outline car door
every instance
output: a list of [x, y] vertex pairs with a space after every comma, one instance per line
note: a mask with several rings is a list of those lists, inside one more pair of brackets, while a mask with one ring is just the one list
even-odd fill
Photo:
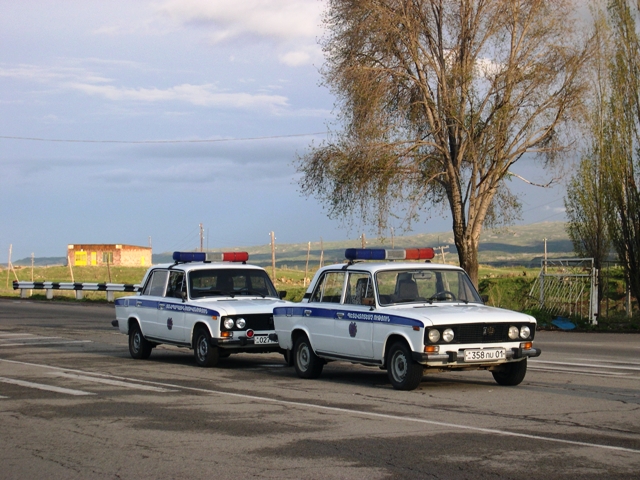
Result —
[[371, 275], [366, 272], [350, 272], [345, 283], [345, 291], [340, 309], [337, 310], [334, 322], [333, 343], [337, 354], [354, 358], [373, 358], [373, 328], [375, 313], [371, 308], [374, 304], [373, 285]]
[[158, 338], [163, 338], [163, 329], [159, 324], [158, 315], [160, 304], [164, 305], [165, 301], [164, 296], [169, 275], [168, 270], [158, 269], [151, 272], [141, 295], [136, 301], [136, 311], [140, 320], [143, 335]]
[[186, 339], [185, 324], [185, 314], [183, 296], [183, 292], [186, 292], [185, 276], [183, 271], [170, 271], [166, 291], [163, 297], [163, 301], [158, 302], [157, 319], [156, 327], [160, 338], [176, 342], [182, 342]]
[[318, 352], [335, 352], [336, 346], [334, 343], [334, 325], [337, 312], [340, 309], [346, 275], [345, 271], [326, 271], [319, 280], [309, 300], [308, 304], [304, 306], [302, 310], [303, 316], [303, 322], [310, 334], [310, 338], [313, 348]]

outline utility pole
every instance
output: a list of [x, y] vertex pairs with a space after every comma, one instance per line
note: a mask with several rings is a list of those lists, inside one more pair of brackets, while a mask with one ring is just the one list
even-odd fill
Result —
[[8, 287], [10, 272], [12, 268], [11, 260], [12, 250], [12, 244], [10, 244], [9, 249], [8, 259], [7, 270], [7, 277], [6, 286], [8, 289]]
[[34, 280], [34, 254], [32, 251], [31, 256], [31, 282], [35, 281]]
[[307, 252], [305, 269], [305, 273], [303, 282], [303, 286], [306, 287], [307, 285], [308, 267], [309, 263], [310, 249], [311, 242], [309, 240], [308, 245]]
[[392, 249], [395, 248], [394, 241], [394, 228], [392, 227], [390, 227], [391, 235], [391, 245]]
[[434, 248], [434, 251], [439, 251], [440, 255], [441, 253], [442, 263], [445, 264], [446, 264], [445, 255], [445, 251], [449, 249], [449, 246], [447, 245], [445, 246], [439, 246]]
[[272, 269], [272, 277], [275, 285], [276, 281], [276, 269], [275, 248], [275, 235], [273, 231], [270, 232], [271, 242], [271, 247]]
[[361, 236], [361, 243], [363, 250], [366, 246], [366, 239], [364, 231]]
[[323, 240], [321, 236], [320, 243], [321, 252], [320, 255], [320, 263], [319, 268], [322, 268], [324, 259], [323, 258], [324, 255]]
[[204, 252], [203, 247], [204, 236], [203, 229], [203, 225], [201, 222], [199, 225], [200, 244], [200, 252]]

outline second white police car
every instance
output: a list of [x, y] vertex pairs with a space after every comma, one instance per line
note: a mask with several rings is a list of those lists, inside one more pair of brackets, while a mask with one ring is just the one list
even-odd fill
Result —
[[215, 366], [220, 358], [226, 357], [233, 353], [246, 352], [256, 353], [281, 351], [274, 334], [273, 308], [290, 303], [283, 300], [285, 292], [278, 293], [265, 270], [260, 267], [246, 264], [248, 252], [229, 252], [216, 254], [200, 252], [174, 252], [173, 257], [175, 263], [153, 266], [146, 272], [139, 294], [120, 298], [115, 301], [116, 319], [113, 323], [123, 333], [129, 335], [129, 354], [136, 359], [147, 359], [157, 344], [169, 344], [193, 349], [196, 363], [204, 367]]
[[[280, 346], [290, 352], [297, 374], [303, 378], [318, 378], [326, 362], [340, 360], [386, 368], [392, 387], [402, 390], [411, 390], [418, 387], [425, 371], [489, 370], [499, 385], [518, 385], [525, 377], [528, 357], [540, 356], [540, 350], [533, 347], [537, 321], [531, 316], [485, 305], [465, 271], [459, 267], [428, 263], [434, 256], [434, 249], [347, 249], [345, 255], [349, 263], [322, 267], [314, 277], [301, 303], [274, 308], [275, 329]], [[379, 263], [363, 263], [358, 260], [395, 260]], [[427, 260], [420, 263], [397, 260]]]

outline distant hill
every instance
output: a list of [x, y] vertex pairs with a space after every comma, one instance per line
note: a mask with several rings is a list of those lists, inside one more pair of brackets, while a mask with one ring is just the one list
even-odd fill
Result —
[[[514, 265], [532, 267], [538, 267], [544, 254], [544, 239], [547, 238], [547, 253], [550, 258], [565, 258], [574, 256], [572, 244], [565, 230], [565, 222], [544, 222], [495, 230], [487, 230], [481, 235], [479, 251], [480, 264], [496, 266]], [[457, 251], [454, 244], [452, 232], [437, 232], [439, 233], [419, 234], [394, 238], [394, 247], [399, 248], [422, 247], [445, 247], [445, 262], [450, 263], [457, 263]], [[276, 244], [276, 262], [278, 267], [305, 269], [308, 243]], [[344, 249], [353, 247], [357, 248], [361, 246], [360, 240], [344, 240], [346, 241], [324, 242], [324, 264], [337, 263], [344, 261]], [[217, 251], [249, 251], [251, 263], [263, 266], [271, 266], [271, 248], [269, 243], [264, 245], [214, 249]], [[40, 257], [34, 259], [34, 266], [66, 265], [66, 257]], [[309, 268], [318, 267], [320, 260], [320, 241], [312, 242], [309, 257]], [[371, 248], [381, 246], [391, 247], [391, 238], [382, 239], [367, 239], [367, 247]], [[172, 262], [172, 252], [153, 254], [153, 264]], [[31, 266], [31, 257], [12, 262], [17, 266]]]
[[[565, 222], [544, 222], [528, 225], [511, 227], [498, 230], [487, 230], [481, 236], [479, 251], [480, 264], [496, 266], [514, 265], [532, 267], [538, 267], [544, 254], [544, 239], [547, 238], [547, 253], [549, 257], [561, 258], [574, 257], [572, 244], [565, 230]], [[399, 248], [422, 247], [445, 247], [445, 262], [450, 263], [457, 263], [457, 250], [454, 243], [452, 232], [439, 232], [430, 234], [419, 234], [394, 238], [394, 247]], [[276, 262], [278, 267], [305, 269], [308, 243], [291, 244], [276, 244]], [[324, 264], [344, 262], [344, 249], [361, 247], [361, 240], [349, 240], [347, 241], [324, 242]], [[218, 251], [249, 251], [251, 263], [263, 266], [271, 266], [271, 248], [269, 244], [258, 246], [251, 246], [215, 249]], [[317, 267], [320, 261], [320, 242], [311, 242], [309, 257], [309, 267]], [[391, 247], [391, 238], [382, 239], [367, 239], [367, 247], [371, 248], [381, 246]], [[172, 261], [171, 253], [153, 254], [153, 263], [167, 263]], [[442, 259], [439, 255], [438, 262]]]

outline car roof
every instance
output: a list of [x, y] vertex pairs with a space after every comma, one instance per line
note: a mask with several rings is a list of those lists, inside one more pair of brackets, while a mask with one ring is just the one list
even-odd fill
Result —
[[189, 262], [185, 263], [171, 263], [154, 265], [149, 269], [167, 269], [183, 271], [207, 270], [216, 269], [236, 269], [259, 270], [264, 271], [264, 268], [256, 265], [233, 262]]
[[330, 270], [335, 270], [339, 269], [349, 271], [366, 271], [372, 273], [380, 271], [405, 270], [405, 269], [418, 270], [444, 270], [465, 271], [458, 266], [445, 264], [441, 264], [426, 262], [410, 262], [388, 261], [386, 262], [358, 262], [350, 264], [346, 263], [330, 265], [324, 267], [319, 271]]

